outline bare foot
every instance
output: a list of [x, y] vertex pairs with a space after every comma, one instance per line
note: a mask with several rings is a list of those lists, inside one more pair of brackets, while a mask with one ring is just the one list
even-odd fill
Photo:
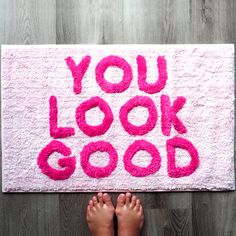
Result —
[[144, 217], [143, 208], [140, 203], [140, 201], [137, 197], [133, 195], [131, 199], [131, 193], [127, 192], [129, 193], [124, 194], [120, 194], [117, 199], [117, 204], [116, 209], [115, 211], [117, 216], [118, 222], [118, 236], [136, 236], [140, 235], [141, 230], [143, 226], [144, 221]]
[[93, 196], [93, 197], [89, 202], [89, 203], [87, 207], [87, 215], [86, 217], [89, 229], [90, 229], [92, 236], [113, 236], [114, 234], [114, 227], [113, 223], [114, 211], [114, 207], [112, 203], [111, 198], [107, 193], [101, 194], [103, 193], [98, 193], [97, 196]]

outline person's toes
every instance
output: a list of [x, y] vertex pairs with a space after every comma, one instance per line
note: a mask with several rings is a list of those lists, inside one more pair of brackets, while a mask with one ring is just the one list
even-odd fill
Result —
[[103, 195], [100, 191], [97, 195], [98, 196], [98, 200], [101, 206], [102, 204], [103, 206]]
[[138, 211], [140, 210], [140, 204], [141, 206], [140, 199], [137, 199], [136, 202], [136, 206], [135, 206]]
[[126, 200], [125, 199], [126, 205], [130, 205], [131, 199], [131, 193], [129, 192], [127, 192], [125, 196]]
[[103, 199], [104, 203], [108, 206], [113, 206], [110, 195], [106, 193], [103, 194]]
[[97, 206], [98, 202], [97, 197], [95, 196], [93, 196], [92, 200], [93, 202], [93, 206]]
[[88, 217], [88, 213], [89, 215], [91, 211], [91, 206], [89, 204], [87, 207], [87, 215]]
[[123, 207], [125, 203], [125, 194], [120, 194], [117, 199], [117, 207]]
[[93, 207], [93, 201], [91, 200], [89, 200], [89, 206], [92, 207]]
[[137, 197], [133, 195], [131, 201], [131, 207], [134, 208], [136, 204]]

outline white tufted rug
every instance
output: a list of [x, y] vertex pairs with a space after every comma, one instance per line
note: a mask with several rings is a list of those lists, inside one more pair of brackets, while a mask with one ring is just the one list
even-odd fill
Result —
[[3, 183], [2, 188], [4, 192], [40, 191], [47, 192], [108, 191], [155, 191], [234, 190], [234, 49], [233, 45], [80, 45], [10, 46], [4, 45], [2, 49], [1, 72], [2, 112], [2, 171]]

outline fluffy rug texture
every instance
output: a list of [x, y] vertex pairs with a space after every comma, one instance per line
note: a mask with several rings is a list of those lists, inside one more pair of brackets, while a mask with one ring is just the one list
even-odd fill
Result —
[[235, 190], [234, 173], [234, 45], [221, 45], [70, 45], [2, 46], [1, 64], [2, 120], [2, 187], [4, 192], [65, 192], [98, 191], [210, 191]]

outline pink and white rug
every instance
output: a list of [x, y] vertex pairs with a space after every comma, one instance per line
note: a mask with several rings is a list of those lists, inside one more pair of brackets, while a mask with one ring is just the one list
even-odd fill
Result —
[[4, 192], [68, 192], [91, 191], [158, 191], [235, 190], [234, 173], [234, 45], [85, 45], [60, 45], [17, 46], [3, 45], [1, 61], [2, 123], [2, 172]]

